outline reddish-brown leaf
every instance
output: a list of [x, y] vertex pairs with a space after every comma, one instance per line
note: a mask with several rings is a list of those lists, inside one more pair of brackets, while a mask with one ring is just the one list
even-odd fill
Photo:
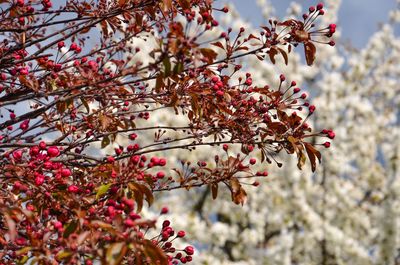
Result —
[[160, 93], [164, 86], [165, 86], [162, 74], [159, 74], [156, 79], [156, 83], [155, 90], [157, 93]]
[[248, 37], [249, 41], [251, 39], [255, 39], [259, 40], [261, 39], [257, 37], [252, 34], [251, 33]]
[[137, 203], [137, 212], [140, 212], [143, 206], [144, 199], [145, 200], [148, 202], [149, 206], [153, 203], [154, 199], [154, 197], [151, 191], [144, 185], [137, 183], [133, 182], [129, 182], [131, 183], [128, 183], [128, 186], [132, 192], [136, 203]]
[[213, 45], [225, 50], [225, 49], [222, 43], [218, 41], [218, 42], [211, 43], [211, 45]]
[[203, 48], [201, 49], [200, 50], [200, 51], [205, 58], [207, 58], [208, 63], [212, 63], [216, 58], [218, 54], [213, 50], [208, 48]]
[[241, 50], [245, 50], [246, 51], [250, 49], [246, 46], [242, 46], [240, 47], [239, 47], [235, 49], [236, 51]]
[[217, 183], [213, 183], [211, 184], [212, 198], [215, 199], [216, 199], [218, 195], [218, 185]]
[[314, 44], [310, 42], [305, 42], [304, 44], [305, 56], [307, 64], [307, 65], [311, 66], [315, 60], [316, 48]]
[[245, 191], [242, 187], [238, 179], [236, 178], [231, 178], [230, 183], [231, 190], [232, 200], [235, 204], [239, 204], [243, 205], [246, 201], [247, 199], [247, 195]]
[[303, 143], [310, 161], [312, 169], [312, 171], [313, 173], [316, 169], [316, 156], [318, 159], [320, 163], [321, 161], [321, 155], [319, 151], [314, 148], [311, 144], [305, 142]]
[[287, 54], [283, 49], [278, 47], [278, 49], [282, 55], [284, 59], [286, 65], [288, 65], [288, 58]]
[[102, 130], [106, 130], [112, 123], [112, 118], [108, 117], [107, 115], [101, 114], [99, 116], [100, 125]]
[[290, 154], [294, 152], [298, 152], [298, 148], [297, 143], [298, 143], [298, 139], [293, 137], [294, 136], [289, 136], [287, 139], [291, 145], [292, 148], [288, 149], [286, 149], [288, 152]]
[[269, 56], [272, 63], [274, 64], [276, 63], [275, 58], [274, 58], [276, 54], [278, 54], [277, 48], [276, 50], [273, 46], [269, 51]]
[[144, 252], [146, 257], [150, 258], [152, 264], [168, 265], [168, 260], [166, 256], [162, 250], [157, 246], [153, 244], [150, 240], [144, 240]]
[[268, 35], [271, 35], [271, 31], [269, 27], [264, 26], [260, 27], [266, 31]]
[[172, 8], [172, 0], [163, 0], [164, 8], [164, 10], [168, 10]]
[[298, 154], [298, 161], [297, 165], [300, 170], [302, 169], [306, 161], [306, 156], [305, 156], [303, 151], [301, 150], [299, 150], [297, 154]]
[[127, 249], [127, 245], [123, 242], [118, 242], [110, 245], [107, 249], [106, 254], [106, 258], [107, 264], [114, 265], [120, 264], [122, 260], [126, 253]]
[[190, 1], [188, 0], [178, 0], [179, 5], [184, 9], [189, 9], [190, 7]]

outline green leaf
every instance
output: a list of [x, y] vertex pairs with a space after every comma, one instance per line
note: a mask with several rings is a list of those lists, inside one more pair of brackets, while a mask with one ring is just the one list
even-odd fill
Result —
[[15, 252], [17, 256], [23, 255], [30, 251], [32, 248], [33, 247], [25, 247], [23, 248], [22, 248], [18, 250]]
[[87, 111], [88, 114], [90, 112], [90, 108], [86, 100], [82, 97], [80, 98], [82, 103], [86, 109]]
[[101, 186], [100, 186], [96, 194], [96, 199], [98, 199], [102, 196], [107, 193], [107, 192], [111, 186], [113, 184], [105, 184]]
[[35, 258], [37, 257], [33, 258], [30, 262], [30, 265], [40, 264], [39, 263], [39, 258]]
[[170, 75], [171, 71], [171, 65], [170, 61], [168, 57], [166, 57], [163, 59], [164, 71], [164, 77], [168, 77]]
[[110, 144], [110, 140], [108, 136], [104, 136], [101, 143], [101, 148], [104, 148]]
[[66, 238], [74, 232], [78, 226], [78, 222], [74, 221], [73, 221], [70, 223], [69, 224], [65, 230], [63, 234], [63, 237]]
[[174, 74], [178, 74], [182, 72], [184, 69], [183, 63], [182, 62], [178, 62], [177, 65], [176, 63], [173, 70]]
[[67, 258], [71, 256], [74, 253], [65, 250], [61, 250], [63, 251], [58, 252], [56, 256], [56, 257], [58, 260], [62, 260]]
[[18, 262], [18, 264], [22, 264], [20, 265], [25, 264], [26, 264], [27, 260], [28, 262], [29, 257], [27, 256], [23, 256]]
[[113, 265], [116, 264], [120, 264], [127, 250], [127, 247], [125, 243], [123, 242], [117, 242], [119, 243], [114, 243], [112, 244], [107, 248], [106, 257], [107, 264]]

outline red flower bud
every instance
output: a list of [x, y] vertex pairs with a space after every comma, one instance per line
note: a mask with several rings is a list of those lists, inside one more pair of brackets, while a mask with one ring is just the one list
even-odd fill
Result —
[[25, 245], [27, 242], [28, 241], [24, 238], [20, 237], [16, 239], [15, 238], [15, 243], [18, 245]]
[[177, 237], [183, 238], [185, 235], [185, 231], [180, 231], [177, 233]]
[[135, 133], [133, 133], [129, 135], [130, 140], [135, 140], [137, 138], [137, 134]]
[[25, 3], [24, 4], [24, 0], [17, 0], [16, 3], [17, 6], [22, 7], [23, 7]]
[[335, 33], [336, 29], [336, 24], [330, 24], [329, 26], [329, 30], [331, 34]]
[[114, 149], [116, 154], [117, 155], [121, 155], [123, 151], [121, 148], [116, 148]]
[[161, 179], [165, 177], [165, 173], [161, 171], [157, 173], [156, 176], [158, 179]]
[[194, 248], [191, 246], [187, 246], [184, 250], [186, 254], [191, 255], [195, 254], [194, 253]]
[[37, 156], [35, 155], [39, 154], [39, 148], [38, 146], [34, 146], [32, 147], [31, 147], [29, 152], [31, 156]]
[[158, 161], [160, 162], [157, 164], [160, 166], [165, 166], [166, 164], [166, 159], [162, 158]]
[[79, 46], [75, 43], [72, 43], [70, 46], [70, 50], [76, 50], [78, 47]]
[[60, 49], [64, 47], [65, 47], [65, 45], [64, 41], [60, 41], [59, 43], [58, 41], [57, 47], [58, 45], [58, 49]]
[[47, 154], [51, 157], [57, 157], [60, 153], [59, 149], [57, 148], [59, 147], [53, 146], [51, 147], [49, 147], [47, 151]]
[[211, 80], [214, 84], [215, 83], [219, 81], [219, 77], [215, 76], [213, 76]]
[[228, 150], [229, 146], [227, 144], [223, 144], [223, 150], [226, 151]]
[[133, 227], [135, 225], [134, 221], [130, 219], [126, 219], [124, 222], [124, 224], [128, 227]]
[[22, 154], [22, 150], [17, 150], [12, 153], [14, 159], [18, 161], [19, 160], [21, 160], [23, 152]]
[[63, 168], [61, 171], [61, 176], [63, 177], [67, 177], [71, 176], [71, 170], [67, 168]]
[[251, 86], [252, 84], [252, 79], [251, 78], [247, 78], [245, 82], [246, 85]]
[[63, 227], [62, 223], [59, 221], [55, 221], [53, 224], [54, 228], [59, 229]]
[[27, 120], [23, 121], [20, 125], [20, 129], [24, 131], [28, 129], [29, 127], [29, 120]]
[[35, 180], [35, 184], [38, 186], [42, 185], [44, 182], [44, 177], [43, 175], [39, 175], [37, 176], [36, 176]]
[[328, 138], [330, 139], [334, 139], [335, 137], [335, 133], [333, 131], [329, 131], [328, 134]]
[[67, 190], [72, 193], [76, 193], [80, 190], [79, 189], [76, 185], [73, 185], [69, 186]]
[[46, 148], [46, 143], [43, 141], [42, 140], [39, 144], [39, 148], [42, 150], [45, 150]]
[[161, 210], [161, 214], [167, 214], [169, 210], [168, 209], [167, 207], [163, 207]]
[[166, 221], [163, 221], [162, 227], [165, 228], [169, 227], [170, 225], [170, 221], [168, 220], [164, 220]]

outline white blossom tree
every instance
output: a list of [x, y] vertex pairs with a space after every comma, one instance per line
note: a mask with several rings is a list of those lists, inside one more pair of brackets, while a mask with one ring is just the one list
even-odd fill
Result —
[[[185, 201], [184, 207], [174, 209], [168, 217], [188, 232], [190, 239], [197, 241], [199, 264], [400, 264], [399, 256], [400, 178], [400, 106], [399, 85], [400, 38], [394, 34], [394, 28], [400, 20], [400, 10], [390, 12], [390, 23], [382, 25], [379, 31], [370, 37], [367, 45], [360, 51], [338, 41], [339, 50], [322, 46], [320, 58], [330, 58], [315, 61], [318, 67], [308, 68], [299, 55], [292, 55], [288, 66], [278, 61], [279, 68], [288, 80], [297, 80], [299, 85], [315, 96], [313, 102], [319, 111], [311, 123], [314, 128], [333, 128], [336, 133], [335, 141], [325, 154], [325, 158], [314, 174], [309, 168], [299, 172], [295, 161], [288, 156], [281, 156], [277, 159], [286, 161], [283, 170], [272, 165], [268, 167], [269, 177], [250, 193], [247, 203], [242, 207], [222, 199], [212, 200], [210, 189], [164, 194], [163, 203], [181, 205]], [[246, 66], [259, 70], [252, 75], [256, 81], [275, 83], [276, 70], [269, 61], [261, 62], [255, 58]], [[243, 26], [257, 31], [255, 27], [242, 20], [232, 5], [230, 15], [220, 19], [226, 25], [233, 25], [237, 29]], [[192, 157], [212, 161], [206, 148], [192, 152], [181, 152], [170, 158], [178, 160]], [[329, 17], [323, 18], [334, 23], [341, 1], [326, 1]], [[263, 14], [268, 18], [273, 11], [268, 1], [257, 1]], [[293, 2], [288, 11], [288, 16], [301, 14], [301, 7]], [[170, 115], [165, 113], [156, 117], [167, 124]]]

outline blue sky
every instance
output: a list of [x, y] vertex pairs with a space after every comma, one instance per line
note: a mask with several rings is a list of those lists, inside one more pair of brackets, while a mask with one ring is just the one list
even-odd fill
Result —
[[[396, 8], [396, 0], [342, 0], [342, 5], [339, 14], [339, 20], [337, 24], [341, 28], [342, 38], [343, 41], [350, 40], [353, 45], [358, 48], [362, 48], [368, 40], [369, 36], [379, 29], [379, 23], [388, 21], [388, 12]], [[256, 0], [229, 0], [228, 2], [233, 2], [243, 17], [257, 25], [262, 24], [262, 17], [259, 9], [256, 4]], [[282, 17], [285, 13], [286, 10], [292, 0], [271, 0], [277, 12], [277, 17]], [[298, 3], [302, 4], [303, 9], [307, 8], [311, 5], [316, 5], [319, 1], [317, 0], [297, 0]], [[397, 28], [397, 33], [400, 33], [400, 28]]]

